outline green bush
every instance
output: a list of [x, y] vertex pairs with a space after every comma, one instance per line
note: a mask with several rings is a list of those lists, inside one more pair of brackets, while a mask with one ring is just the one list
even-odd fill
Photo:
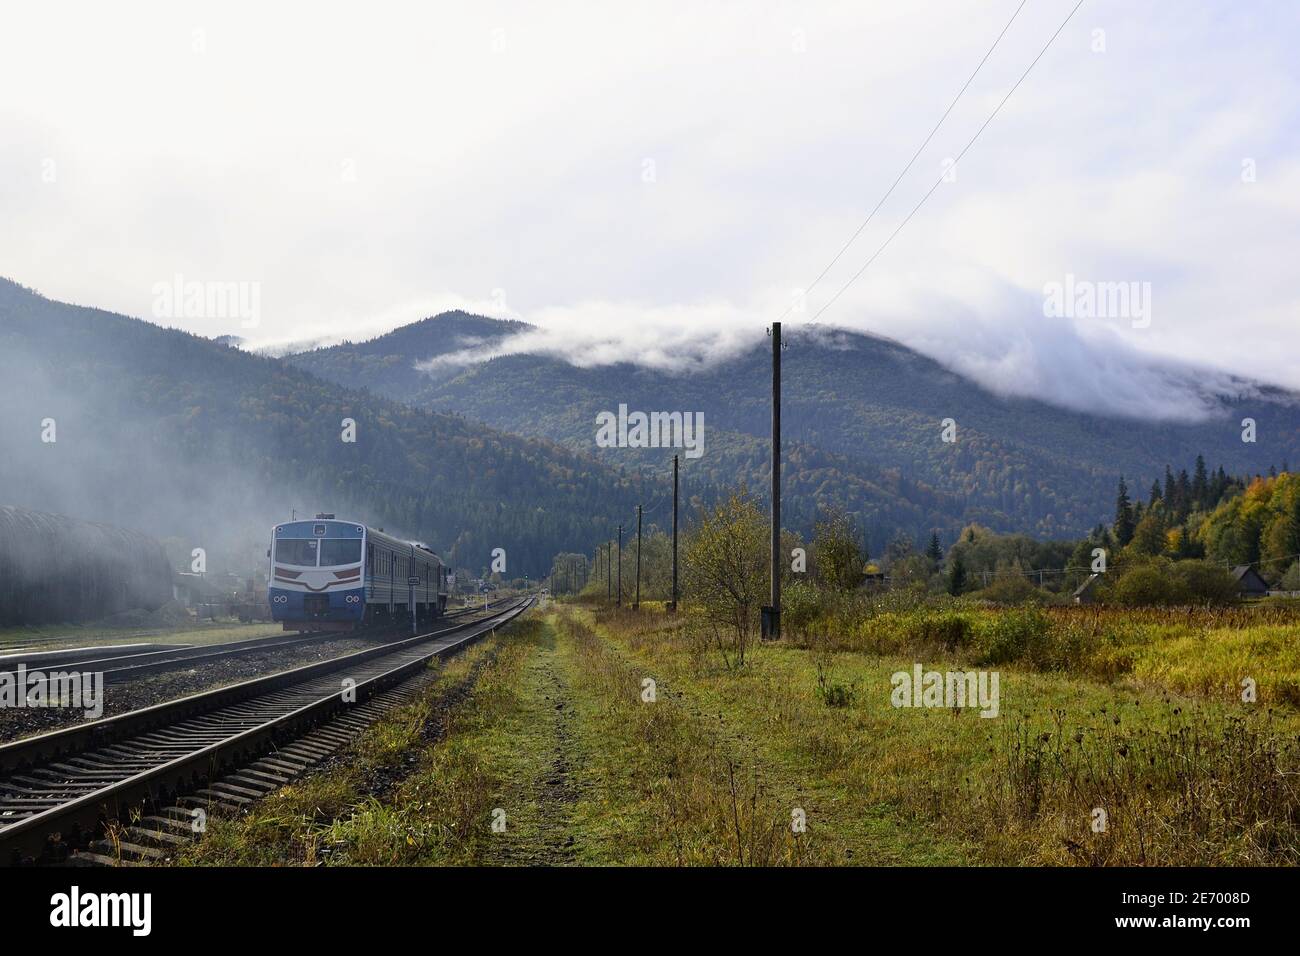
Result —
[[821, 612], [818, 589], [807, 581], [795, 581], [783, 587], [781, 615], [783, 632], [792, 637], [807, 639]]
[[1114, 586], [1111, 597], [1118, 604], [1130, 607], [1181, 604], [1186, 603], [1186, 593], [1183, 583], [1165, 571], [1167, 563], [1150, 562], [1134, 566], [1125, 571]]
[[975, 593], [974, 597], [1001, 604], [1022, 604], [1043, 602], [1045, 594], [1025, 576], [1018, 574], [1003, 574], [995, 577], [990, 585]]
[[1228, 605], [1237, 599], [1236, 583], [1225, 569], [1202, 560], [1186, 560], [1174, 563], [1163, 558], [1132, 566], [1124, 571], [1111, 591], [1111, 600], [1128, 607], [1172, 605]]
[[834, 708], [844, 708], [852, 705], [857, 695], [857, 682], [846, 684], [832, 680], [823, 664], [818, 661], [817, 668], [817, 678], [816, 695], [826, 706]]
[[1039, 608], [1012, 609], [980, 620], [975, 630], [976, 664], [1005, 663], [1020, 660], [1031, 661], [1046, 660], [1050, 657], [1051, 621]]
[[1226, 605], [1235, 602], [1238, 596], [1236, 583], [1229, 572], [1223, 568], [1203, 560], [1186, 560], [1177, 563], [1174, 567], [1174, 574], [1181, 587], [1186, 602], [1201, 605]]
[[953, 611], [940, 611], [919, 616], [912, 621], [908, 637], [909, 642], [925, 646], [931, 645], [940, 647], [947, 651], [954, 651], [971, 644], [972, 624], [966, 615]]

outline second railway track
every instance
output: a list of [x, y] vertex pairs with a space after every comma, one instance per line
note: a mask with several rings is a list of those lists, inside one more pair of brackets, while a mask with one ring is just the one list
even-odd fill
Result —
[[[24, 654], [0, 661], [0, 675], [16, 676], [16, 669], [20, 664], [30, 668], [45, 667], [62, 672], [101, 672], [105, 685], [111, 685], [166, 672], [237, 657], [292, 649], [314, 644], [356, 637], [379, 640], [401, 633], [400, 626], [369, 630], [312, 632], [298, 635], [279, 635], [206, 645], [180, 645], [153, 649], [129, 648], [110, 648], [98, 653], [93, 648], [83, 649], [85, 656], [78, 660], [67, 652], [56, 652], [72, 659], [56, 660], [42, 659], [48, 652], [34, 652], [29, 660]], [[476, 612], [485, 613], [489, 608], [470, 607], [448, 612], [442, 616], [441, 621], [453, 620]]]
[[75, 847], [93, 840], [109, 821], [128, 818], [130, 811], [143, 805], [160, 806], [239, 765], [274, 752], [341, 712], [363, 704], [422, 670], [431, 659], [451, 653], [516, 617], [533, 602], [526, 597], [489, 617], [320, 662], [0, 746], [0, 865], [34, 861], [47, 855], [54, 842]]

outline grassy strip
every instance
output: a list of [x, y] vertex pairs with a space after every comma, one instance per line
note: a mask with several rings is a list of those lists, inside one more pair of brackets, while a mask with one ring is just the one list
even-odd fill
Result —
[[563, 609], [557, 616], [560, 662], [570, 676], [582, 750], [587, 756], [584, 795], [574, 814], [583, 837], [602, 849], [590, 856], [611, 862], [658, 865], [793, 865], [852, 861], [853, 845], [843, 835], [812, 823], [806, 828], [796, 826], [797, 818], [816, 818], [816, 794], [760, 756], [730, 719], [716, 709], [704, 707], [669, 679], [597, 633], [583, 614]]
[[[461, 822], [479, 806], [476, 798], [464, 796], [481, 789], [474, 765], [460, 766], [448, 783], [448, 807], [460, 807], [441, 828], [426, 826], [421, 820], [390, 814], [376, 795], [399, 781], [437, 769], [419, 763], [412, 773], [411, 760], [427, 736], [454, 732], [457, 713], [439, 713], [437, 702], [468, 678], [474, 666], [506, 646], [505, 636], [488, 638], [443, 664], [436, 682], [418, 701], [390, 712], [370, 727], [352, 747], [329, 766], [271, 794], [248, 813], [233, 819], [210, 818], [205, 838], [182, 851], [178, 861], [181, 865], [317, 865], [321, 863], [409, 863], [418, 852], [451, 863], [466, 856], [466, 843], [474, 828]], [[492, 700], [489, 696], [472, 698], [471, 707]], [[521, 622], [513, 630], [528, 626]]]

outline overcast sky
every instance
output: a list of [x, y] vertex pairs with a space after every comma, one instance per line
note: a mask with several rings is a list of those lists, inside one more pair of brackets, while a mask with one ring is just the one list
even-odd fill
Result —
[[[304, 4], [171, 3], [13, 4], [0, 31], [0, 273], [56, 298], [155, 319], [158, 283], [235, 281], [257, 284], [261, 322], [252, 330], [227, 317], [160, 319], [208, 336], [233, 331], [263, 343], [329, 335], [362, 338], [452, 306], [525, 319], [551, 329], [544, 347], [569, 349], [582, 361], [625, 358], [662, 364], [707, 358], [764, 335], [876, 204], [1021, 2], [940, 2]], [[1150, 358], [1193, 362], [1300, 388], [1300, 3], [1088, 0], [955, 170], [871, 267], [818, 320], [890, 335], [996, 387], [1097, 409], [1174, 414], [1183, 397]], [[871, 225], [786, 323], [807, 322], [875, 251], [956, 156], [1073, 7], [1075, 0], [1028, 0], [988, 63]], [[1070, 275], [1077, 281], [1150, 283], [1149, 318], [1044, 316], [1044, 288]]]

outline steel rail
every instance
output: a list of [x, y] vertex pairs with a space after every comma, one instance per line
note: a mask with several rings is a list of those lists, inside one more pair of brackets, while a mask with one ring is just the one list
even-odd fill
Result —
[[[180, 790], [217, 777], [225, 768], [270, 752], [340, 711], [363, 702], [423, 668], [431, 659], [450, 653], [513, 619], [533, 603], [529, 596], [490, 617], [169, 702], [0, 746], [0, 771], [8, 771], [0, 781], [0, 864], [41, 857], [52, 834], [83, 836], [96, 830], [104, 819], [119, 819], [123, 811], [143, 803], [158, 803]], [[336, 675], [346, 671], [353, 684], [343, 687]]]
[[[296, 635], [277, 634], [259, 638], [205, 645], [188, 645], [118, 654], [80, 660], [30, 662], [18, 661], [30, 670], [44, 671], [56, 666], [60, 672], [94, 672], [104, 664], [116, 665], [101, 670], [105, 684], [113, 684], [181, 668], [191, 663], [203, 663], [267, 651], [273, 651], [335, 640], [360, 639], [378, 639], [390, 631], [400, 631], [402, 626], [386, 625], [378, 629], [347, 631], [320, 631]], [[484, 608], [465, 608], [443, 614], [437, 620], [444, 621], [475, 612], [482, 612]], [[16, 664], [4, 660], [0, 674], [17, 675]]]

